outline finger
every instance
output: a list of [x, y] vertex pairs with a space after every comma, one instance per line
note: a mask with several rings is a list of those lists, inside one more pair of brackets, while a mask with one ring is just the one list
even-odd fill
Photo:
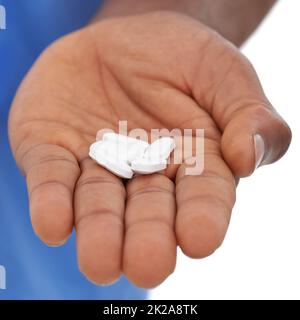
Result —
[[244, 177], [249, 175], [260, 166], [270, 164], [276, 161], [282, 157], [288, 149], [291, 139], [291, 132], [288, 126], [276, 112], [273, 108], [257, 104], [243, 109], [232, 115], [225, 129], [221, 142], [223, 155], [227, 162], [238, 177]]
[[179, 245], [185, 254], [194, 258], [201, 258], [209, 255], [215, 251], [221, 244], [225, 236], [229, 224], [231, 212], [235, 199], [235, 181], [229, 169], [218, 153], [214, 152], [207, 145], [204, 160], [204, 170], [201, 175], [194, 176], [186, 174], [187, 164], [181, 165], [176, 176], [176, 198], [177, 206], [176, 229], [176, 234]]
[[160, 174], [155, 174], [147, 176], [137, 176], [127, 184], [127, 192], [128, 196], [125, 217], [126, 231], [124, 247], [123, 266], [124, 273], [132, 282], [138, 286], [148, 288], [156, 286], [172, 273], [175, 267], [176, 261], [176, 241], [174, 231], [175, 208], [174, 187], [173, 182], [165, 176]]
[[75, 198], [75, 220], [77, 235], [77, 247], [79, 268], [91, 281], [100, 284], [109, 284], [117, 280], [120, 276], [123, 238], [123, 220], [126, 194], [124, 186], [121, 180], [100, 166], [90, 159], [85, 159], [81, 165], [82, 173], [76, 185]]
[[[223, 133], [222, 144], [222, 149], [223, 155], [230, 167], [237, 176], [241, 177], [250, 175], [258, 166], [271, 163], [279, 159], [287, 150], [291, 140], [291, 131], [287, 125], [274, 109], [266, 97], [260, 84], [259, 80], [255, 71], [247, 59], [231, 47], [225, 47], [225, 44], [222, 48], [222, 59], [220, 59], [220, 48], [216, 48], [211, 54], [210, 59], [216, 61], [214, 67], [207, 65], [205, 70], [199, 70], [197, 75], [194, 79], [200, 78], [198, 81], [193, 80], [193, 92], [196, 99], [200, 105], [210, 113]], [[210, 75], [209, 80], [200, 82], [203, 77], [204, 72]]]
[[49, 245], [55, 246], [64, 243], [72, 231], [73, 225], [73, 194], [75, 184], [80, 173], [80, 169], [76, 159], [70, 152], [63, 148], [56, 145], [49, 145], [45, 144], [29, 148], [21, 157], [19, 162], [26, 176], [30, 205], [30, 210], [32, 225], [36, 233], [42, 241]]

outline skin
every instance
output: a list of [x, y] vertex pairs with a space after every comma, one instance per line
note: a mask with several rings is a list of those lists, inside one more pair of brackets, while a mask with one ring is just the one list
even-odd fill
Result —
[[167, 10], [185, 14], [195, 19], [200, 21], [215, 30], [226, 39], [239, 46], [251, 35], [276, 1], [277, 0], [199, 0], [153, 0], [149, 1], [137, 0], [105, 0], [103, 6], [94, 19], [96, 21], [107, 17], [118, 16], [122, 16], [145, 13], [155, 11]]
[[[185, 15], [172, 12], [157, 12], [102, 20], [57, 41], [42, 54], [23, 82], [15, 98], [10, 114], [9, 131], [12, 149], [17, 162], [26, 176], [29, 194], [32, 225], [40, 239], [50, 245], [59, 245], [65, 242], [75, 225], [76, 230], [79, 269], [96, 284], [111, 284], [123, 273], [137, 286], [148, 288], [158, 285], [175, 270], [177, 244], [189, 257], [200, 258], [208, 256], [220, 246], [226, 233], [235, 199], [236, 180], [253, 172], [256, 166], [253, 135], [260, 134], [265, 144], [262, 164], [274, 162], [286, 152], [292, 133], [265, 96], [255, 72], [248, 60], [229, 42], [203, 24]], [[170, 168], [165, 172], [148, 176], [139, 176], [126, 183], [93, 162], [88, 156], [88, 148], [100, 128], [117, 128], [119, 120], [127, 120], [129, 128], [169, 128], [205, 128], [205, 168], [201, 176], [185, 176], [185, 164]]]

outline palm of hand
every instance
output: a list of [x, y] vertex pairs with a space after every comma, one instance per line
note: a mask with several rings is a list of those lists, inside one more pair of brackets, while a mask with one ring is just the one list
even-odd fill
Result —
[[[244, 151], [236, 147], [224, 148], [228, 141], [233, 142], [231, 130], [242, 132], [248, 123], [241, 124], [241, 131], [234, 120], [227, 138], [222, 132], [240, 109], [251, 109], [252, 114], [266, 118], [271, 109], [248, 62], [231, 46], [203, 26], [185, 17], [165, 13], [132, 18], [109, 20], [91, 26], [59, 41], [47, 50], [32, 70], [23, 84], [15, 100], [10, 119], [10, 135], [13, 149], [16, 159], [26, 174], [30, 199], [30, 208], [33, 227], [42, 240], [51, 245], [56, 245], [64, 242], [75, 224], [77, 232], [78, 260], [81, 270], [93, 281], [99, 283], [111, 283], [123, 272], [136, 284], [145, 287], [151, 287], [160, 283], [174, 270], [177, 242], [186, 254], [192, 257], [203, 257], [213, 252], [222, 242], [228, 225], [235, 196], [235, 175], [244, 175], [250, 173], [254, 166], [253, 147], [244, 154], [244, 161], [241, 165], [236, 160]], [[201, 176], [193, 177], [183, 175], [184, 165], [162, 174], [138, 177], [124, 185], [122, 181], [94, 163], [87, 155], [88, 148], [100, 128], [118, 129], [119, 120], [128, 120], [128, 129], [143, 128], [149, 131], [153, 128], [205, 128], [205, 170]], [[224, 156], [231, 169], [224, 161]]]

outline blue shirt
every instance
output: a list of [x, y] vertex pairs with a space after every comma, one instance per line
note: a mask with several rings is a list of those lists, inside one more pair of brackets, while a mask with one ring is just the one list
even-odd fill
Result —
[[11, 101], [20, 82], [41, 51], [50, 43], [62, 35], [84, 26], [97, 10], [100, 4], [100, 0], [0, 0], [0, 5], [5, 6], [7, 30], [0, 30], [0, 263], [6, 270], [6, 290], [0, 290], [0, 299], [142, 299], [146, 297], [146, 292], [132, 285], [123, 276], [116, 284], [106, 287], [97, 286], [91, 283], [79, 272], [76, 259], [75, 239], [74, 234], [63, 247], [55, 248], [50, 248], [45, 245], [35, 236], [30, 223], [26, 185], [16, 166], [9, 147], [7, 131], [7, 119]]

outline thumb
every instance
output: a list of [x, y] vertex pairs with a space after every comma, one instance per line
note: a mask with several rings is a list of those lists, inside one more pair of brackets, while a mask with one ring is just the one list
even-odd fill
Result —
[[238, 177], [244, 177], [250, 175], [258, 166], [271, 163], [282, 157], [287, 150], [291, 140], [291, 131], [288, 126], [272, 106], [265, 95], [257, 75], [250, 62], [235, 48], [218, 38], [212, 50], [207, 55], [210, 60], [203, 64], [201, 68], [196, 69], [196, 75], [192, 79], [191, 84], [193, 95], [201, 107], [205, 109], [212, 117], [222, 133], [221, 147], [223, 156], [233, 172]]
[[224, 131], [222, 138], [221, 147], [224, 158], [235, 174], [239, 177], [244, 177], [250, 175], [254, 170], [260, 166], [272, 163], [276, 161], [284, 155], [288, 148], [291, 140], [291, 132], [288, 126], [284, 121], [272, 107], [263, 105], [258, 105], [240, 109], [237, 113], [233, 114]]

